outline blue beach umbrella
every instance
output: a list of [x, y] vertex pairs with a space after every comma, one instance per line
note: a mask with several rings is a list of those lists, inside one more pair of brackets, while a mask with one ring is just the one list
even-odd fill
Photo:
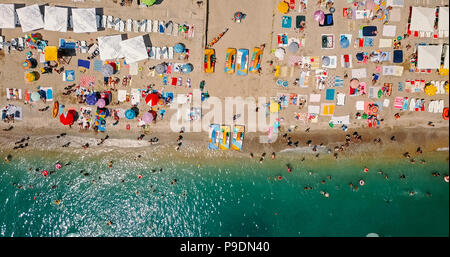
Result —
[[185, 50], [185, 46], [183, 44], [179, 43], [174, 46], [174, 51], [177, 53], [183, 53]]
[[35, 102], [39, 101], [41, 96], [39, 92], [33, 92], [31, 95], [31, 99], [34, 103]]
[[125, 112], [125, 117], [130, 120], [134, 119], [136, 116], [135, 112], [133, 110], [129, 109]]
[[93, 94], [88, 95], [86, 98], [86, 103], [89, 105], [94, 105], [96, 104], [98, 99], [96, 95], [96, 94], [93, 93]]
[[192, 68], [192, 64], [184, 64], [182, 67], [182, 72], [186, 74], [190, 73], [191, 71], [192, 73], [193, 66]]

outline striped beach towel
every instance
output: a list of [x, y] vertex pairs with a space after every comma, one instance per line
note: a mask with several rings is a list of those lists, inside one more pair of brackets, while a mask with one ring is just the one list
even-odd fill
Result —
[[403, 97], [396, 97], [394, 101], [394, 108], [397, 109], [402, 109], [403, 105], [404, 99]]

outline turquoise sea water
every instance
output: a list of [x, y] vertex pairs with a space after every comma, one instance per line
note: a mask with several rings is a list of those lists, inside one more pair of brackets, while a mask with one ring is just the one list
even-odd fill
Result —
[[[10, 164], [0, 163], [0, 236], [212, 236], [352, 236], [363, 237], [372, 232], [386, 237], [407, 236], [449, 236], [449, 184], [443, 181], [443, 174], [448, 174], [448, 153], [435, 153], [425, 165], [418, 163], [412, 166], [405, 158], [397, 161], [378, 160], [366, 161], [363, 165], [359, 159], [330, 161], [308, 159], [302, 162], [294, 158], [283, 160], [266, 160], [263, 165], [249, 159], [216, 163], [210, 161], [202, 163], [178, 161], [131, 161], [129, 156], [116, 160], [112, 168], [108, 167], [109, 156], [91, 158], [59, 156], [41, 158], [35, 157], [14, 157]], [[350, 188], [349, 183], [358, 184], [361, 178], [367, 183], [355, 192]], [[72, 164], [55, 171], [55, 162], [58, 158], [64, 164], [70, 160]], [[41, 173], [44, 168], [54, 173], [45, 178]], [[285, 166], [288, 161], [292, 165], [293, 173], [288, 173]], [[389, 176], [388, 180], [376, 172], [380, 169]], [[430, 174], [436, 170], [442, 175], [436, 178]], [[361, 171], [366, 165], [371, 169], [367, 174]], [[323, 196], [321, 191], [330, 193], [329, 199]], [[400, 179], [400, 174], [405, 174], [407, 179]], [[110, 226], [106, 225], [109, 219], [114, 223]], [[410, 190], [417, 193], [413, 196], [409, 195]], [[311, 186], [312, 190], [303, 190], [307, 186]], [[54, 200], [60, 200], [60, 205], [55, 204]], [[282, 175], [282, 180], [273, 179]], [[81, 172], [90, 173], [85, 177]], [[38, 173], [34, 168], [42, 168]], [[151, 168], [158, 170], [152, 174]], [[173, 179], [178, 181], [171, 185]]]

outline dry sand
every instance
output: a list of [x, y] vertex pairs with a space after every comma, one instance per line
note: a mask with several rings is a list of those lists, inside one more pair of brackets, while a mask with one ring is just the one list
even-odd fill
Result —
[[[198, 88], [201, 80], [206, 80], [206, 89], [210, 95], [222, 99], [231, 96], [273, 97], [278, 93], [295, 93], [307, 95], [316, 91], [314, 85], [315, 80], [313, 72], [309, 78], [310, 88], [305, 89], [292, 86], [292, 82], [298, 77], [299, 70], [294, 71], [295, 76], [287, 78], [291, 85], [287, 88], [281, 88], [275, 84], [275, 79], [268, 61], [273, 60], [277, 63], [287, 64], [287, 58], [282, 62], [276, 61], [270, 47], [277, 48], [276, 35], [282, 32], [288, 33], [288, 37], [306, 37], [306, 45], [296, 54], [307, 56], [338, 55], [338, 68], [332, 70], [334, 74], [342, 76], [346, 72], [351, 74], [351, 70], [340, 68], [340, 54], [351, 53], [353, 56], [353, 68], [367, 67], [369, 77], [363, 81], [369, 84], [376, 65], [372, 63], [361, 65], [357, 64], [355, 58], [356, 52], [378, 50], [378, 41], [382, 36], [377, 36], [374, 41], [374, 47], [367, 47], [360, 49], [353, 48], [353, 41], [349, 49], [340, 49], [337, 40], [333, 50], [324, 50], [320, 48], [320, 34], [334, 34], [336, 41], [340, 34], [353, 34], [353, 40], [359, 35], [357, 30], [348, 31], [347, 20], [342, 17], [342, 8], [350, 6], [344, 1], [335, 1], [334, 27], [320, 27], [313, 19], [313, 12], [318, 9], [314, 1], [309, 0], [306, 16], [306, 31], [299, 34], [292, 29], [281, 29], [281, 14], [276, 11], [277, 0], [210, 0], [207, 38], [205, 38], [206, 4], [199, 8], [194, 0], [164, 1], [159, 5], [143, 9], [136, 6], [122, 7], [110, 1], [86, 1], [82, 3], [48, 0], [50, 1], [31, 1], [40, 4], [63, 5], [77, 7], [104, 7], [104, 14], [122, 18], [174, 20], [179, 23], [187, 22], [196, 26], [194, 40], [185, 40], [182, 36], [175, 37], [150, 33], [151, 42], [157, 46], [170, 46], [180, 42], [184, 43], [190, 51], [190, 61], [194, 66], [194, 72], [188, 75], [175, 75], [183, 77], [183, 82], [190, 76], [193, 88]], [[335, 91], [347, 93], [346, 106], [337, 106], [335, 116], [350, 114], [351, 120], [350, 131], [366, 131], [364, 141], [370, 143], [370, 138], [385, 134], [384, 141], [389, 140], [387, 136], [397, 132], [405, 137], [401, 144], [422, 144], [433, 141], [430, 145], [430, 151], [440, 147], [448, 147], [448, 121], [442, 120], [441, 114], [403, 111], [401, 120], [393, 120], [393, 114], [397, 112], [392, 106], [395, 96], [404, 96], [430, 99], [445, 99], [445, 106], [449, 106], [448, 95], [429, 97], [422, 93], [406, 93], [397, 91], [397, 85], [399, 81], [418, 79], [433, 80], [445, 80], [446, 78], [435, 74], [414, 74], [405, 70], [402, 77], [381, 77], [377, 84], [379, 86], [386, 82], [393, 83], [393, 94], [389, 97], [391, 103], [389, 108], [384, 108], [380, 115], [386, 121], [382, 128], [361, 130], [368, 124], [360, 120], [354, 120], [356, 100], [368, 100], [367, 96], [348, 97], [349, 78], [344, 80], [344, 87]], [[16, 137], [23, 135], [54, 135], [64, 132], [76, 136], [80, 135], [83, 139], [104, 137], [108, 133], [113, 138], [135, 140], [142, 131], [137, 126], [137, 122], [121, 120], [118, 126], [110, 126], [112, 119], [108, 118], [107, 133], [95, 135], [92, 131], [80, 133], [75, 123], [72, 129], [62, 126], [57, 119], [51, 119], [51, 110], [43, 113], [36, 110], [49, 104], [40, 103], [25, 106], [22, 101], [10, 101], [23, 107], [25, 120], [15, 122], [11, 133], [1, 133], [2, 145], [13, 146], [7, 134], [12, 134]], [[57, 73], [42, 75], [39, 81], [29, 84], [24, 82], [24, 72], [20, 66], [25, 57], [26, 50], [22, 52], [15, 51], [0, 57], [0, 104], [7, 104], [4, 88], [10, 87], [35, 90], [38, 85], [53, 87], [56, 100], [68, 107], [81, 107], [74, 96], [62, 96], [63, 88], [74, 82], [62, 82], [62, 76]], [[303, 132], [306, 127], [311, 127], [315, 143], [331, 144], [345, 141], [345, 133], [337, 127], [333, 129], [328, 127], [329, 117], [319, 116], [319, 123], [304, 125], [295, 119], [294, 113], [299, 111], [298, 107], [290, 106], [279, 113], [284, 119], [281, 125], [283, 133], [291, 125], [296, 125], [300, 128], [293, 133], [303, 144], [307, 136]], [[262, 44], [266, 44], [262, 63], [263, 75], [250, 73], [246, 76], [228, 75], [223, 72], [226, 48], [245, 48], [251, 50]], [[151, 133], [145, 139], [158, 135], [161, 144], [168, 144], [168, 149], [174, 149], [177, 134], [168, 131], [170, 117], [174, 114], [175, 110], [168, 110], [164, 120], [159, 120], [151, 126]], [[203, 46], [226, 28], [230, 28], [228, 32], [215, 46], [217, 60], [215, 73], [206, 75], [203, 71]], [[97, 33], [83, 34], [50, 32], [42, 30], [37, 31], [52, 45], [57, 45], [58, 38], [70, 38], [92, 42], [99, 36], [119, 34], [111, 28]], [[156, 89], [162, 89], [162, 77], [148, 77], [147, 68], [162, 62], [155, 60], [148, 60], [138, 64], [144, 69], [137, 76], [133, 76], [132, 83], [128, 88], [142, 88], [150, 84], [157, 84]], [[285, 148], [285, 142], [279, 139], [277, 144], [267, 145], [259, 145], [257, 133], [247, 133], [243, 151], [279, 151]], [[202, 152], [207, 149], [207, 132], [185, 134], [185, 145], [193, 145]], [[409, 61], [408, 56], [412, 54], [412, 50], [406, 50], [404, 46], [420, 42], [435, 43], [443, 43], [442, 39], [421, 39], [409, 38], [402, 41], [406, 65]], [[405, 33], [409, 8], [404, 7], [400, 22], [390, 23], [397, 26], [398, 35]], [[9, 40], [14, 37], [23, 36], [22, 29], [18, 28], [13, 30], [3, 29], [0, 33]], [[86, 58], [87, 54], [78, 54], [66, 68], [76, 70], [76, 83], [82, 74], [78, 72], [76, 66], [77, 58]], [[180, 87], [165, 86], [165, 91], [172, 91], [176, 94], [193, 92], [184, 86]], [[243, 11], [248, 17], [241, 23], [236, 23], [231, 20], [236, 11]], [[91, 68], [86, 74], [95, 74], [98, 81], [102, 80], [102, 75]], [[381, 21], [372, 21], [371, 25], [377, 25], [380, 35], [382, 30]], [[122, 68], [118, 77], [128, 76], [128, 69]], [[287, 15], [293, 16], [294, 27], [298, 7]], [[31, 4], [30, 1], [16, 0], [3, 3], [24, 3]], [[94, 87], [98, 90], [106, 90], [102, 83], [97, 83]], [[434, 121], [437, 127], [431, 128], [426, 125], [428, 121]], [[126, 103], [112, 107], [129, 108], [131, 104]], [[355, 23], [356, 28], [366, 23], [358, 19]], [[145, 34], [132, 32], [127, 35], [131, 37]], [[147, 110], [145, 103], [141, 100], [140, 109]], [[5, 128], [12, 124], [1, 123], [0, 128]], [[131, 124], [131, 131], [125, 130], [126, 124]], [[117, 98], [117, 94], [113, 94], [113, 103]], [[221, 151], [217, 155], [230, 155]], [[408, 6], [414, 1], [405, 1]], [[418, 136], [423, 141], [417, 143]], [[425, 134], [431, 137], [428, 142]]]

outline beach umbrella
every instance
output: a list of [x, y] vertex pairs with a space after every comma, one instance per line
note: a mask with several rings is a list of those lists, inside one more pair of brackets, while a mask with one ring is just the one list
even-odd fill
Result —
[[39, 76], [38, 73], [33, 71], [34, 72], [30, 72], [26, 73], [25, 79], [29, 82], [32, 82], [38, 80]]
[[97, 103], [95, 104], [100, 108], [104, 108], [106, 104], [105, 100], [103, 99], [98, 99]]
[[342, 36], [340, 40], [340, 46], [343, 48], [348, 48], [350, 44], [350, 43], [349, 39], [345, 36]]
[[64, 125], [72, 125], [74, 121], [74, 117], [73, 112], [68, 112], [66, 115], [62, 114], [60, 116], [60, 122]]
[[314, 12], [314, 20], [318, 21], [321, 24], [319, 25], [323, 25], [325, 20], [325, 15], [323, 11], [319, 10], [318, 10]]
[[36, 102], [40, 100], [41, 96], [39, 92], [33, 92], [31, 95], [31, 100], [34, 102]]
[[133, 110], [129, 109], [125, 112], [125, 117], [130, 120], [134, 119], [136, 116], [135, 112]]
[[109, 77], [114, 74], [114, 67], [109, 64], [106, 64], [102, 66], [102, 72], [104, 76], [105, 77]]
[[278, 59], [283, 60], [286, 52], [285, 52], [284, 48], [283, 48], [280, 47], [276, 49], [275, 54], [275, 55]]
[[166, 72], [167, 68], [168, 67], [164, 64], [158, 64], [155, 68], [156, 73], [160, 74], [164, 74]]
[[152, 113], [151, 112], [148, 112], [144, 113], [144, 114], [142, 118], [143, 121], [149, 124], [154, 120], [154, 117]]
[[288, 49], [291, 53], [295, 53], [299, 50], [299, 46], [298, 43], [294, 42], [291, 42], [289, 46], [288, 45]]
[[86, 97], [86, 103], [89, 105], [94, 105], [96, 104], [98, 99], [96, 94], [94, 93], [92, 94], [91, 94], [87, 96]]
[[133, 111], [134, 111], [136, 117], [137, 116], [139, 115], [139, 109], [135, 106], [130, 109]]
[[31, 67], [31, 62], [29, 60], [25, 60], [22, 64], [22, 68], [25, 69], [30, 69]]
[[236, 21], [239, 21], [243, 19], [244, 18], [244, 14], [241, 12], [237, 12], [234, 14], [234, 19], [235, 17]]
[[189, 64], [184, 64], [182, 67], [182, 72], [186, 74], [190, 73], [191, 71], [192, 73], [193, 68], [192, 64], [188, 63]]
[[323, 65], [326, 66], [330, 65], [330, 58], [327, 56], [323, 56], [322, 61]]
[[424, 91], [428, 96], [432, 96], [436, 94], [437, 90], [437, 87], [431, 84], [428, 85], [424, 87]]
[[151, 106], [155, 106], [158, 102], [159, 98], [157, 94], [153, 93], [149, 94], [148, 94], [145, 99], [145, 100], [148, 105], [151, 101]]
[[278, 11], [283, 14], [284, 14], [288, 13], [289, 9], [289, 4], [287, 2], [283, 1], [279, 3], [278, 6]]
[[353, 88], [357, 88], [359, 86], [360, 82], [358, 79], [354, 78], [350, 81], [350, 87]]
[[156, 3], [156, 0], [142, 0], [142, 4], [143, 3], [148, 6], [152, 6], [153, 5]]
[[329, 9], [330, 13], [334, 13], [335, 12], [335, 8], [333, 7], [332, 7]]
[[183, 44], [179, 43], [174, 46], [174, 51], [177, 53], [183, 53], [185, 50], [185, 46]]

